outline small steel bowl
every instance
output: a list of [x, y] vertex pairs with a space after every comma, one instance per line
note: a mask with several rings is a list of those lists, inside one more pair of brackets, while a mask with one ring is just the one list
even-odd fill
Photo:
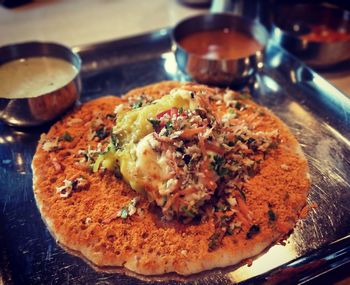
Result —
[[[257, 69], [263, 66], [264, 51], [269, 35], [266, 29], [260, 24], [245, 18], [227, 13], [215, 13], [196, 16], [188, 18], [178, 23], [174, 28], [172, 32], [173, 44], [173, 49], [177, 63], [182, 72], [188, 75], [197, 82], [211, 85], [224, 86], [240, 85], [246, 82], [254, 73]], [[193, 33], [211, 30], [224, 29], [227, 28], [247, 35], [258, 41], [262, 48], [249, 56], [236, 59], [209, 59], [203, 56], [189, 52], [180, 45], [180, 40]]]
[[[336, 7], [322, 4], [307, 4], [283, 4], [276, 6], [273, 15], [273, 22], [271, 36], [274, 41], [285, 49], [299, 58], [312, 67], [317, 68], [327, 68], [346, 60], [350, 59], [350, 40], [346, 40], [331, 42], [320, 42], [304, 40], [301, 36], [310, 32], [310, 25], [322, 25], [336, 30], [343, 29], [350, 34], [350, 12]], [[297, 27], [297, 32], [294, 28]]]
[[0, 93], [0, 119], [10, 125], [15, 126], [27, 127], [40, 125], [53, 120], [73, 106], [78, 99], [81, 91], [81, 82], [79, 74], [81, 67], [81, 60], [79, 56], [70, 49], [62, 45], [54, 43], [31, 42], [4, 46], [0, 48], [0, 65], [18, 59], [34, 57], [40, 57], [44, 56], [62, 59], [73, 65], [78, 71], [77, 75], [67, 84], [47, 94], [40, 94], [36, 97], [30, 98], [12, 99], [2, 98]]

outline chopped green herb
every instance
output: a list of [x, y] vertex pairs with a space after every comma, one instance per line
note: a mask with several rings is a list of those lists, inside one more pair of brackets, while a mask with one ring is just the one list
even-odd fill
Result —
[[216, 232], [211, 236], [210, 236], [209, 240], [209, 244], [208, 245], [209, 251], [212, 251], [213, 250], [219, 245], [220, 241], [220, 235], [221, 237], [220, 233]]
[[226, 162], [225, 158], [221, 157], [223, 156], [216, 155], [214, 156], [214, 160], [211, 164], [212, 168], [214, 169], [218, 176], [223, 176], [227, 174], [228, 174], [228, 169], [224, 167], [224, 166]]
[[152, 119], [151, 117], [151, 119], [147, 119], [149, 123], [150, 122], [151, 123], [154, 130], [158, 129], [160, 125], [160, 120], [156, 119]]
[[132, 105], [132, 109], [136, 109], [142, 107], [143, 104], [142, 101], [138, 101], [136, 102]]
[[229, 227], [226, 232], [226, 235], [233, 235], [233, 229]]
[[70, 142], [73, 141], [73, 136], [71, 136], [67, 131], [61, 136], [60, 136], [58, 140], [61, 141], [66, 141]]
[[230, 216], [224, 215], [215, 223], [215, 231], [213, 235], [209, 238], [209, 242], [208, 246], [209, 250], [210, 251], [214, 250], [221, 242], [224, 236], [226, 235], [230, 235], [233, 233], [231, 228], [231, 231], [230, 228], [230, 223], [231, 223], [233, 219], [233, 215]]
[[112, 145], [115, 150], [119, 148], [120, 148], [119, 145], [119, 140], [116, 134], [112, 134], [110, 138], [110, 145]]
[[165, 125], [166, 132], [165, 133], [166, 136], [169, 136], [174, 128], [173, 123], [174, 122], [168, 121]]
[[224, 202], [220, 200], [215, 206], [215, 210], [217, 211], [221, 211], [224, 212], [228, 210], [229, 210], [229, 206], [224, 203]]
[[260, 232], [260, 228], [259, 225], [252, 225], [249, 230], [247, 234], [246, 233], [246, 238], [249, 239], [250, 239], [254, 236]]
[[269, 208], [268, 214], [269, 220], [272, 221], [276, 221], [276, 215], [271, 208], [270, 210]]
[[122, 219], [126, 219], [128, 215], [128, 208], [127, 207], [123, 207], [121, 210], [120, 216]]
[[178, 111], [179, 114], [182, 114], [183, 112], [183, 107], [180, 107]]
[[191, 210], [187, 208], [189, 207], [186, 206], [182, 206], [181, 209], [187, 217], [193, 218], [197, 215]]
[[140, 198], [139, 197], [135, 197], [129, 201], [127, 205], [123, 206], [119, 212], [118, 210], [117, 217], [124, 219], [125, 219], [129, 216], [131, 216], [136, 213], [137, 209], [136, 210], [136, 205], [138, 202]]
[[230, 217], [225, 215], [221, 217], [221, 225], [223, 226], [227, 226], [229, 222], [230, 223], [232, 221], [232, 217]]
[[229, 114], [230, 114], [234, 115], [236, 112], [235, 113], [234, 109], [229, 109]]

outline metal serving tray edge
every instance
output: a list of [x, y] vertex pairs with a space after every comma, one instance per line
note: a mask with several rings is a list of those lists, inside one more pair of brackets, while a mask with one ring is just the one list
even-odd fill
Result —
[[[309, 68], [277, 46], [270, 44], [267, 48], [264, 67], [247, 86], [257, 102], [269, 108], [287, 124], [298, 139], [309, 162], [312, 186], [308, 199], [309, 203], [316, 202], [318, 207], [313, 209], [305, 220], [300, 221], [287, 241], [285, 246], [275, 245], [267, 252], [256, 259], [251, 267], [244, 266], [230, 271], [207, 273], [199, 278], [182, 281], [166, 281], [167, 284], [199, 284], [266, 283], [273, 284], [286, 281], [305, 282], [336, 267], [346, 265], [350, 260], [350, 208], [347, 202], [350, 196], [350, 99]], [[125, 275], [96, 272], [80, 259], [70, 255], [60, 248], [52, 238], [41, 219], [32, 194], [32, 175], [30, 165], [40, 134], [48, 130], [49, 125], [34, 129], [20, 129], [12, 128], [0, 122], [0, 284], [54, 284], [146, 284], [148, 283]], [[83, 86], [82, 102], [108, 94], [120, 95], [135, 87], [163, 80], [185, 80], [186, 76], [178, 70], [171, 49], [170, 29], [162, 29], [154, 32], [133, 37], [99, 44], [73, 47], [80, 54], [83, 60], [82, 76]]]

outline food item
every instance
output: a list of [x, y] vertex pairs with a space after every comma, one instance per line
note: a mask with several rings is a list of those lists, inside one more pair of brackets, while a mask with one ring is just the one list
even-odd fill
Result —
[[0, 65], [0, 97], [9, 99], [30, 98], [49, 93], [62, 87], [69, 83], [78, 73], [78, 71], [75, 66], [61, 59], [50, 57], [30, 57], [28, 58], [20, 59], [8, 62]]
[[139, 274], [152, 275], [175, 272], [184, 276], [213, 268], [232, 265], [258, 254], [274, 242], [286, 236], [293, 228], [305, 203], [309, 187], [308, 168], [298, 143], [285, 125], [268, 110], [256, 104], [245, 95], [228, 90], [212, 89], [202, 85], [165, 82], [133, 90], [123, 97], [103, 97], [87, 103], [52, 127], [47, 135], [42, 136], [33, 160], [34, 190], [36, 200], [41, 213], [49, 228], [59, 243], [76, 252], [98, 266], [122, 266]]
[[201, 31], [190, 34], [181, 39], [179, 43], [184, 49], [191, 53], [210, 59], [237, 59], [246, 57], [254, 54], [263, 48], [259, 42], [252, 37], [240, 32], [235, 31], [228, 28], [224, 29]]

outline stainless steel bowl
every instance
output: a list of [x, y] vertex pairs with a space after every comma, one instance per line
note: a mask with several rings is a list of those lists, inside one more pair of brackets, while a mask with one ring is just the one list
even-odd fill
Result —
[[79, 97], [81, 90], [81, 83], [79, 74], [81, 67], [81, 60], [79, 56], [70, 49], [59, 44], [54, 43], [32, 42], [28, 42], [0, 47], [0, 65], [10, 61], [23, 58], [47, 56], [62, 59], [74, 65], [79, 72], [72, 81], [58, 89], [46, 94], [43, 94], [33, 98], [14, 99], [0, 98], [0, 119], [10, 125], [27, 127], [32, 126], [36, 126], [53, 120], [73, 106]]
[[[182, 21], [175, 26], [172, 33], [173, 41], [173, 48], [178, 66], [184, 73], [189, 75], [195, 81], [211, 85], [225, 86], [242, 84], [248, 80], [258, 68], [263, 66], [263, 59], [264, 51], [268, 37], [268, 33], [264, 27], [258, 23], [245, 18], [227, 13], [214, 13], [196, 16], [188, 18]], [[202, 31], [223, 29], [227, 28], [250, 36], [256, 40], [261, 44], [262, 48], [249, 56], [236, 59], [210, 59], [187, 51], [180, 45], [179, 41], [190, 34]]]
[[333, 42], [322, 42], [308, 41], [301, 38], [302, 33], [298, 30], [297, 33], [292, 27], [302, 27], [306, 34], [310, 25], [323, 25], [336, 30], [342, 29], [350, 33], [350, 12], [336, 7], [322, 4], [282, 4], [274, 8], [273, 17], [273, 22], [271, 35], [274, 41], [299, 58], [309, 65], [315, 68], [326, 68], [346, 60], [350, 59], [350, 40], [346, 40]]

